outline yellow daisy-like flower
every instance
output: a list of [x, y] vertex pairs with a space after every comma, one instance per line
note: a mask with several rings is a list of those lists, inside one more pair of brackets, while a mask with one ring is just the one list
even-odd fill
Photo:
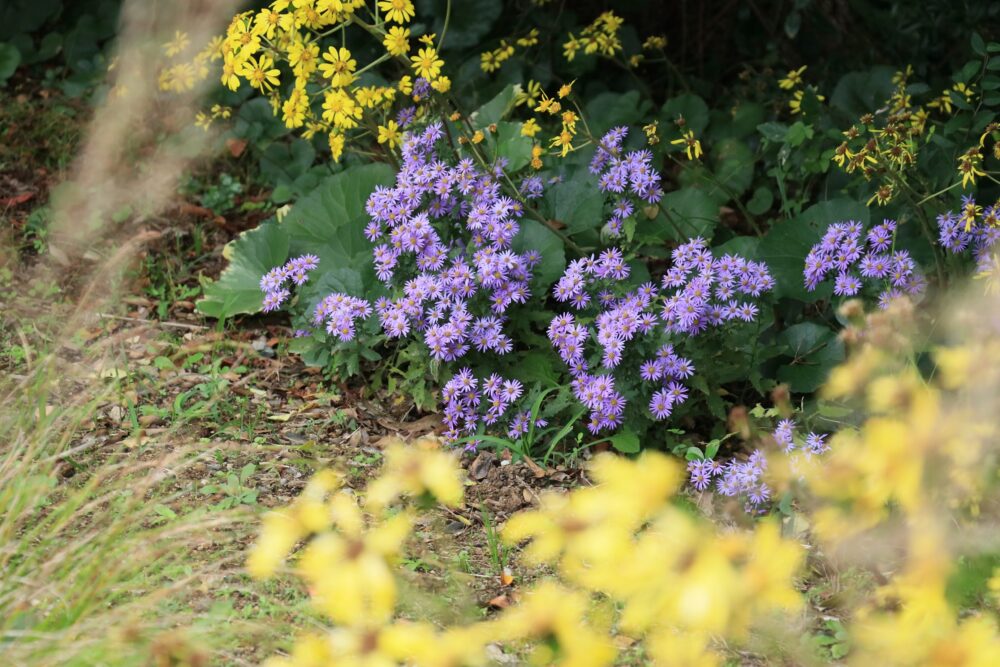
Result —
[[404, 94], [408, 95], [412, 92], [413, 86], [412, 78], [408, 75], [403, 75], [399, 80], [397, 86], [399, 91]]
[[242, 65], [239, 73], [247, 79], [251, 86], [262, 91], [268, 91], [279, 84], [279, 70], [273, 66], [273, 61], [268, 55], [262, 54], [258, 60], [251, 56]]
[[331, 80], [331, 85], [338, 88], [350, 85], [354, 80], [353, 72], [356, 70], [357, 62], [353, 59], [349, 50], [343, 47], [330, 47], [323, 55], [324, 63], [320, 64], [319, 68], [322, 75]]
[[264, 8], [255, 17], [252, 32], [267, 39], [274, 39], [275, 33], [280, 24], [281, 16], [279, 12]]
[[550, 145], [554, 148], [559, 149], [561, 157], [564, 157], [571, 151], [575, 149], [572, 145], [573, 133], [564, 127], [560, 134], [554, 137], [550, 141]]
[[409, 22], [413, 17], [415, 13], [413, 3], [409, 0], [379, 0], [378, 4], [378, 8], [385, 13], [385, 20], [403, 24]]
[[330, 133], [329, 138], [329, 146], [331, 150], [333, 160], [336, 162], [340, 161], [345, 145], [345, 140], [344, 135], [337, 133]]
[[790, 90], [803, 83], [802, 75], [808, 66], [804, 66], [796, 70], [790, 70], [784, 79], [779, 80], [779, 86], [781, 89]]
[[558, 93], [558, 97], [561, 99], [567, 97], [572, 92], [572, 88], [575, 82], [575, 80], [567, 84], [565, 84], [559, 88]]
[[670, 142], [673, 145], [685, 145], [685, 152], [688, 159], [691, 160], [699, 158], [703, 153], [700, 141], [696, 139], [692, 130], [688, 130], [681, 137]]
[[519, 106], [527, 104], [530, 107], [534, 107], [536, 101], [541, 94], [541, 85], [538, 81], [529, 80], [526, 88], [522, 89], [518, 88], [515, 97], [515, 105]]
[[190, 42], [187, 33], [180, 31], [175, 31], [175, 35], [173, 40], [166, 42], [163, 46], [165, 53], [169, 58], [179, 54], [186, 49]]
[[964, 190], [970, 184], [975, 185], [975, 178], [981, 176], [985, 176], [985, 172], [978, 168], [982, 161], [982, 157], [978, 149], [973, 148], [963, 155], [958, 158], [958, 172], [962, 178], [962, 186]]
[[383, 44], [389, 54], [397, 57], [404, 56], [409, 52], [410, 44], [409, 45], [410, 29], [398, 26], [392, 26], [389, 30], [383, 40]]
[[196, 114], [195, 121], [195, 126], [201, 128], [206, 131], [208, 130], [212, 122], [212, 118], [205, 113], [200, 111]]
[[341, 129], [350, 129], [357, 126], [357, 122], [362, 116], [362, 107], [346, 92], [342, 89], [334, 89], [326, 93], [323, 104], [323, 110], [322, 119]]
[[292, 43], [288, 50], [288, 56], [289, 62], [296, 76], [306, 78], [315, 71], [319, 57], [319, 47], [315, 43], [299, 42]]
[[232, 54], [226, 53], [224, 59], [221, 77], [221, 83], [232, 91], [236, 91], [239, 88], [240, 82], [238, 75], [239, 64]]
[[413, 71], [414, 70], [417, 75], [431, 81], [439, 76], [441, 67], [445, 62], [438, 57], [437, 50], [432, 47], [427, 47], [419, 50], [416, 56], [411, 57]]
[[445, 93], [449, 91], [451, 87], [451, 81], [449, 77], [445, 76], [440, 76], [432, 82], [431, 87], [435, 90], [440, 93]]
[[534, 137], [541, 129], [537, 122], [533, 117], [523, 124], [520, 132], [521, 136], [530, 137]]
[[385, 126], [378, 126], [378, 136], [377, 140], [379, 144], [388, 144], [389, 149], [394, 149], [399, 143], [399, 126], [395, 121], [389, 120]]
[[309, 109], [309, 101], [304, 86], [297, 85], [292, 91], [289, 97], [282, 105], [283, 120], [286, 126], [291, 129], [300, 127], [304, 124], [306, 115]]

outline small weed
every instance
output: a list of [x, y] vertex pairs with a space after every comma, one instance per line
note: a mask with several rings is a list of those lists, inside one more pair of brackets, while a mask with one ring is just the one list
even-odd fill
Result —
[[226, 510], [242, 505], [255, 506], [257, 503], [258, 491], [247, 485], [257, 469], [256, 464], [248, 463], [238, 473], [216, 473], [216, 477], [221, 478], [221, 482], [204, 485], [200, 491], [203, 495], [210, 495], [223, 494], [223, 498], [211, 507], [216, 510]]
[[485, 532], [489, 557], [492, 568], [497, 575], [502, 576], [508, 565], [509, 553], [504, 546], [491, 516], [485, 506], [481, 505], [480, 510]]
[[820, 655], [825, 658], [840, 660], [847, 656], [850, 650], [850, 639], [846, 629], [839, 619], [828, 619], [824, 621], [821, 631], [811, 636], [817, 647]]

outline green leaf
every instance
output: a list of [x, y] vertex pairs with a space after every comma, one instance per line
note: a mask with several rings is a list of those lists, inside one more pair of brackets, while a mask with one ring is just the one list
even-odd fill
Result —
[[21, 55], [19, 50], [13, 44], [7, 43], [0, 43], [0, 83], [6, 82], [15, 72], [21, 61]]
[[971, 48], [977, 55], [986, 56], [986, 46], [982, 37], [979, 33], [974, 31], [971, 36]]
[[612, 445], [617, 451], [630, 454], [640, 452], [640, 442], [638, 437], [632, 430], [623, 430], [610, 437], [610, 441]]
[[673, 224], [661, 214], [654, 222], [665, 234], [664, 238], [669, 238], [680, 241], [697, 236], [710, 238], [719, 220], [719, 202], [701, 187], [685, 187], [666, 194], [661, 201], [662, 208], [670, 214]]
[[521, 221], [521, 229], [511, 245], [516, 252], [525, 252], [529, 250], [537, 250], [542, 256], [541, 262], [535, 269], [532, 282], [534, 293], [546, 293], [549, 288], [564, 272], [566, 265], [564, 246], [562, 239], [546, 226], [534, 220]]
[[794, 298], [808, 303], [829, 295], [829, 288], [821, 288], [814, 292], [806, 290], [803, 277], [804, 259], [813, 245], [818, 242], [829, 224], [840, 221], [856, 220], [866, 225], [869, 219], [869, 211], [863, 203], [847, 199], [834, 199], [814, 205], [795, 218], [775, 222], [762, 240], [759, 251], [759, 259], [767, 263], [776, 281], [774, 296]]
[[641, 98], [638, 91], [633, 90], [623, 94], [608, 92], [600, 93], [588, 102], [586, 106], [586, 117], [591, 132], [596, 136], [601, 136], [613, 127], [621, 125], [632, 125], [644, 118], [651, 106], [649, 102]]
[[788, 132], [788, 126], [782, 123], [776, 122], [767, 122], [757, 126], [758, 132], [766, 139], [771, 142], [780, 143], [784, 142]]
[[711, 154], [715, 179], [725, 187], [721, 188], [713, 182], [706, 183], [708, 194], [722, 201], [741, 196], [749, 187], [753, 179], [754, 165], [754, 158], [753, 154], [744, 141], [733, 139], [725, 139], [716, 143]]
[[515, 88], [513, 85], [508, 85], [492, 99], [470, 115], [470, 122], [473, 127], [477, 129], [483, 129], [494, 123], [498, 123], [514, 108]]
[[686, 93], [670, 99], [662, 106], [660, 114], [660, 124], [665, 129], [675, 127], [675, 122], [678, 117], [683, 117], [685, 122], [683, 131], [692, 130], [696, 136], [700, 136], [708, 124], [709, 118], [708, 106], [701, 97], [691, 93]]
[[574, 177], [550, 187], [544, 198], [552, 219], [566, 225], [566, 233], [571, 236], [590, 231], [595, 231], [602, 227], [605, 196], [598, 188], [595, 179], [582, 169]]
[[198, 310], [209, 317], [222, 319], [241, 314], [258, 312], [262, 306], [263, 296], [259, 284], [261, 278], [269, 270], [284, 263], [288, 257], [289, 241], [285, 230], [276, 223], [269, 221], [252, 230], [243, 233], [236, 239], [226, 246], [223, 255], [229, 259], [230, 263], [216, 281], [203, 283], [204, 297], [196, 303]]
[[372, 247], [362, 233], [368, 221], [365, 205], [370, 193], [379, 185], [392, 185], [394, 176], [392, 168], [388, 164], [378, 163], [350, 168], [327, 178], [310, 194], [295, 204], [281, 224], [288, 236], [291, 255], [311, 253], [321, 258], [316, 276], [342, 268], [354, 269], [367, 279], [373, 276], [371, 252]]
[[831, 96], [830, 105], [846, 114], [850, 122], [864, 114], [880, 107], [884, 101], [890, 96], [894, 88], [892, 81], [895, 69], [887, 66], [877, 66], [867, 71], [848, 73], [839, 80]]
[[778, 379], [783, 382], [787, 382], [791, 391], [799, 393], [807, 393], [817, 390], [825, 381], [833, 367], [840, 363], [844, 357], [843, 344], [832, 330], [824, 326], [810, 322], [804, 322], [790, 327], [779, 335], [778, 341], [786, 345], [788, 355], [793, 357], [793, 362], [778, 369]]
[[757, 188], [746, 205], [748, 210], [755, 215], [761, 215], [770, 210], [773, 204], [774, 198], [773, 194], [769, 188], [761, 186]]
[[[499, 0], [462, 0], [458, 2], [450, 2], [446, 0], [418, 0], [419, 16], [424, 19], [433, 18], [432, 26], [428, 31], [444, 36], [442, 50], [455, 50], [478, 46], [500, 16], [503, 3]], [[447, 31], [444, 32], [444, 22], [450, 4]]]
[[496, 156], [506, 158], [509, 162], [507, 169], [510, 173], [518, 171], [530, 162], [531, 158], [532, 141], [530, 137], [521, 136], [522, 123], [499, 122], [497, 130], [496, 141]]

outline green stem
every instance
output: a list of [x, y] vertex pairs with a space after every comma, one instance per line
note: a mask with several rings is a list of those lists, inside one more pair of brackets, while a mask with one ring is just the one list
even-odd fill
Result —
[[436, 48], [439, 52], [449, 26], [452, 3], [451, 0], [447, 0], [446, 10], [444, 22], [441, 34], [438, 40]]

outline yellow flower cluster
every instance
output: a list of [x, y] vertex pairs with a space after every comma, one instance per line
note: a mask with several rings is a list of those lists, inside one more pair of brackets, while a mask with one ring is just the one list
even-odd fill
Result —
[[298, 541], [311, 536], [298, 558], [297, 571], [309, 587], [315, 604], [335, 625], [330, 630], [301, 637], [290, 656], [272, 660], [271, 665], [363, 664], [436, 666], [484, 663], [485, 646], [493, 641], [533, 644], [533, 664], [609, 665], [618, 655], [608, 627], [595, 614], [595, 596], [607, 596], [621, 605], [620, 631], [649, 638], [650, 653], [667, 664], [678, 655], [712, 664], [712, 637], [742, 638], [754, 618], [768, 611], [796, 609], [800, 599], [791, 584], [804, 556], [800, 545], [781, 539], [776, 523], [762, 524], [756, 532], [729, 532], [720, 536], [705, 523], [669, 503], [683, 479], [678, 464], [662, 454], [647, 454], [634, 461], [605, 454], [593, 462], [594, 487], [544, 496], [539, 509], [512, 517], [503, 535], [511, 544], [530, 538], [527, 557], [558, 566], [561, 581], [545, 580], [524, 595], [520, 603], [491, 620], [442, 629], [423, 622], [405, 622], [393, 618], [397, 592], [392, 570], [414, 523], [413, 509], [388, 509], [402, 497], [458, 505], [463, 492], [454, 458], [437, 447], [437, 441], [425, 438], [405, 447], [401, 442], [387, 448], [384, 472], [368, 486], [363, 512], [354, 497], [339, 489], [339, 477], [330, 471], [317, 474], [291, 508], [268, 515], [247, 566], [255, 577], [270, 576]]
[[784, 78], [779, 80], [778, 84], [781, 89], [793, 91], [792, 97], [789, 101], [789, 108], [794, 115], [802, 112], [802, 105], [807, 92], [820, 102], [825, 101], [826, 98], [818, 92], [814, 86], [804, 84], [803, 74], [808, 67], [804, 66], [794, 70], [790, 70]]
[[508, 60], [516, 54], [516, 46], [525, 49], [538, 44], [539, 38], [539, 31], [533, 27], [526, 36], [517, 38], [513, 44], [505, 39], [501, 40], [500, 45], [495, 49], [481, 53], [481, 69], [488, 74], [496, 71]]
[[[880, 206], [890, 202], [896, 194], [898, 182], [906, 171], [915, 166], [920, 144], [918, 140], [926, 134], [930, 113], [927, 109], [938, 109], [947, 115], [952, 112], [951, 93], [947, 91], [940, 97], [927, 103], [926, 107], [914, 104], [906, 88], [914, 71], [909, 65], [906, 69], [896, 72], [892, 80], [895, 86], [894, 91], [885, 103], [889, 113], [876, 123], [876, 114], [867, 114], [860, 119], [860, 125], [855, 125], [843, 132], [845, 139], [835, 150], [831, 160], [848, 173], [861, 172], [867, 180], [878, 179], [880, 183], [868, 203], [877, 202]], [[983, 132], [978, 147], [971, 147], [957, 158], [957, 172], [963, 188], [976, 185], [976, 178], [986, 175], [982, 168], [982, 151], [986, 140], [997, 127], [994, 123]], [[954, 85], [953, 91], [967, 100], [975, 98], [972, 90], [962, 83]], [[803, 70], [794, 70], [779, 85], [797, 85], [793, 81]], [[994, 143], [994, 153], [1000, 159], [1000, 149]]]
[[852, 665], [1000, 665], [1000, 635], [992, 615], [962, 613], [949, 602], [946, 591], [957, 564], [958, 550], [973, 547], [957, 538], [967, 530], [975, 534], [987, 491], [996, 490], [998, 461], [995, 392], [1000, 383], [1000, 343], [985, 333], [993, 329], [979, 314], [995, 310], [995, 302], [963, 307], [951, 314], [966, 340], [937, 348], [933, 355], [937, 370], [930, 383], [921, 376], [915, 364], [910, 332], [915, 330], [911, 305], [898, 301], [886, 312], [870, 316], [850, 361], [835, 371], [824, 391], [827, 397], [863, 396], [869, 416], [857, 429], [845, 429], [833, 436], [830, 456], [807, 475], [808, 486], [820, 505], [812, 515], [816, 534], [832, 551], [849, 552], [860, 543], [875, 544], [887, 540], [898, 544], [903, 562], [885, 564], [896, 573], [854, 611]]
[[583, 29], [579, 38], [570, 33], [569, 39], [563, 46], [565, 56], [570, 62], [574, 59], [577, 53], [581, 51], [586, 54], [599, 54], [609, 58], [613, 57], [622, 51], [622, 44], [619, 37], [619, 32], [623, 23], [623, 19], [617, 16], [611, 10], [603, 13], [592, 23]]
[[[442, 74], [443, 61], [438, 54], [433, 35], [424, 35], [415, 53], [411, 53], [410, 29], [404, 26], [414, 17], [415, 8], [411, 0], [380, 0], [369, 7], [363, 0], [274, 0], [267, 8], [237, 14], [213, 48], [214, 57], [222, 60], [220, 81], [231, 90], [237, 90], [244, 81], [268, 98], [274, 111], [290, 129], [300, 129], [304, 138], [310, 139], [318, 133], [326, 134], [333, 158], [339, 162], [350, 132], [371, 137], [391, 150], [399, 144], [399, 125], [387, 117], [400, 95], [414, 96], [414, 102], [422, 100], [421, 94], [414, 95], [414, 77], [425, 78], [433, 90], [443, 93], [450, 89], [450, 79]], [[344, 33], [354, 25], [381, 43], [386, 53], [368, 63], [359, 63], [347, 46], [326, 45], [323, 39], [336, 33]], [[394, 85], [359, 85], [359, 78], [366, 72], [391, 59], [405, 65], [412, 75], [402, 75]], [[292, 75], [292, 81], [283, 81], [279, 63], [287, 63]], [[176, 38], [169, 45], [173, 51], [180, 47]]]
[[[180, 93], [192, 90], [196, 84], [206, 79], [209, 75], [209, 62], [221, 60], [221, 53], [219, 49], [222, 39], [217, 37], [195, 54], [192, 59], [173, 63], [160, 70], [157, 83], [160, 90], [169, 92]], [[162, 48], [166, 57], [172, 61], [188, 52], [190, 45], [190, 39], [186, 32], [176, 31], [173, 39], [163, 44]]]

